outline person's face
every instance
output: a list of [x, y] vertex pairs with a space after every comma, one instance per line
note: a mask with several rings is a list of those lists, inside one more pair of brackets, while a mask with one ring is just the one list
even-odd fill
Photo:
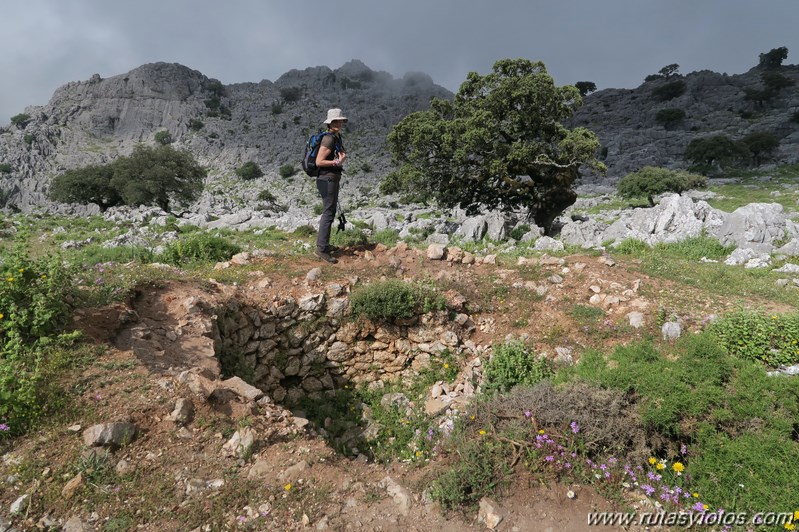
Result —
[[332, 131], [336, 132], [340, 132], [345, 122], [342, 120], [334, 120], [330, 123], [329, 127]]

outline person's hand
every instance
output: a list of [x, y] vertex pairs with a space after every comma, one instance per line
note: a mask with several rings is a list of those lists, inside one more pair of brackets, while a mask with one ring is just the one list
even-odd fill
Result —
[[339, 161], [338, 165], [341, 166], [342, 166], [347, 156], [345, 152], [339, 152], [338, 157], [338, 161]]

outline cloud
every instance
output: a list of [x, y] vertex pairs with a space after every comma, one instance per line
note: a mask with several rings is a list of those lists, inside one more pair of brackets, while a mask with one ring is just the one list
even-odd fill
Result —
[[494, 62], [503, 58], [523, 57], [543, 61], [559, 85], [585, 80], [595, 82], [599, 88], [636, 86], [648, 75], [668, 64], [678, 63], [683, 73], [704, 69], [730, 73], [740, 73], [757, 64], [758, 54], [782, 45], [799, 54], [799, 35], [794, 28], [799, 6], [795, 0], [770, 0], [766, 4], [742, 0], [558, 0], [504, 0], [496, 3], [483, 0], [411, 0], [389, 3], [366, 0], [309, 1], [281, 0], [139, 0], [135, 2], [109, 2], [105, 0], [3, 0], [4, 49], [0, 59], [0, 125], [29, 105], [44, 105], [57, 87], [70, 81], [85, 80], [97, 73], [104, 77], [121, 74], [148, 62], [178, 62], [225, 83], [274, 80], [289, 70], [325, 65], [335, 69], [351, 59], [360, 59], [370, 67], [400, 77], [410, 71], [426, 72], [439, 84], [455, 92], [470, 71], [489, 73]]

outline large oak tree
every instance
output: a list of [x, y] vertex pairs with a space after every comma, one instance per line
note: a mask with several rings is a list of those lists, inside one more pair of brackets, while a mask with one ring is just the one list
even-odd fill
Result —
[[548, 231], [556, 217], [577, 200], [573, 186], [583, 164], [604, 172], [604, 165], [594, 157], [600, 144], [595, 134], [584, 128], [569, 129], [562, 124], [582, 102], [578, 89], [570, 85], [556, 87], [544, 64], [523, 59], [504, 59], [494, 64], [492, 73], [484, 76], [472, 72], [461, 86], [453, 101], [433, 99], [430, 109], [408, 115], [394, 127], [388, 138], [390, 150], [399, 168], [388, 176], [381, 186], [384, 193], [399, 192], [415, 199], [433, 199], [445, 207], [461, 206], [470, 214], [496, 208], [511, 212], [525, 207], [536, 224]]

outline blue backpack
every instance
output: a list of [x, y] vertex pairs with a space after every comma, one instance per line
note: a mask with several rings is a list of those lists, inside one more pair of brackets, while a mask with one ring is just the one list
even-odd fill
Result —
[[[316, 159], [319, 147], [325, 135], [332, 135], [332, 133], [325, 131], [321, 131], [312, 135], [311, 135], [306, 143], [304, 156], [301, 163], [302, 168], [308, 176], [314, 177], [318, 177], [320, 170], [316, 165]], [[337, 142], [335, 146], [335, 152], [340, 151], [340, 144]]]

